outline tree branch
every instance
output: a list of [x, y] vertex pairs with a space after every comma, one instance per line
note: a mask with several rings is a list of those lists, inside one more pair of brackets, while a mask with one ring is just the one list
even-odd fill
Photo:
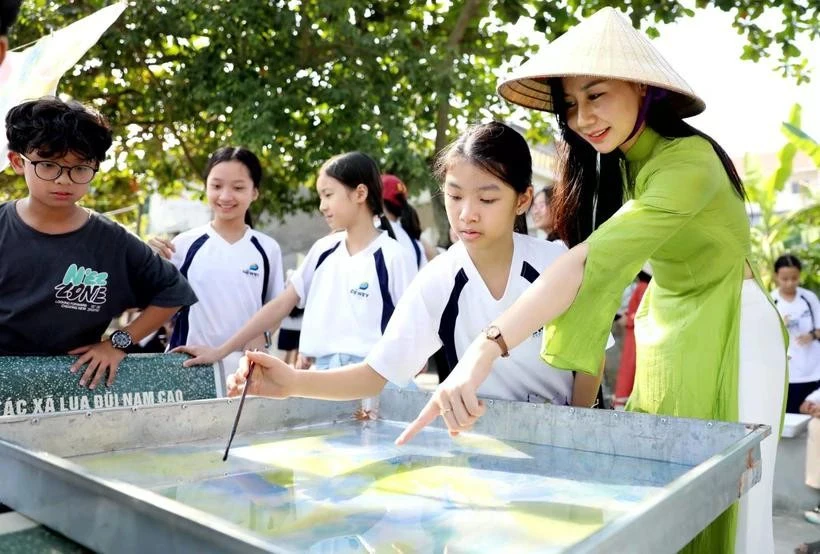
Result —
[[[436, 117], [435, 153], [439, 152], [446, 146], [449, 126], [450, 96], [452, 81], [452, 63], [470, 24], [476, 16], [481, 5], [481, 0], [467, 0], [463, 6], [456, 22], [448, 38], [444, 57], [439, 65], [437, 74], [441, 76], [443, 86], [438, 91], [438, 100]], [[449, 240], [449, 224], [441, 195], [433, 194], [431, 198], [435, 223], [439, 233], [439, 244], [446, 244]]]
[[455, 25], [448, 38], [444, 59], [440, 63], [439, 68], [445, 85], [439, 93], [436, 124], [436, 136], [435, 147], [437, 152], [446, 146], [450, 106], [449, 102], [451, 79], [450, 73], [453, 60], [471, 22], [475, 17], [481, 4], [481, 0], [467, 0], [463, 6]]
[[[174, 117], [171, 117], [171, 122], [165, 125], [178, 141], [186, 159], [195, 173], [199, 174], [200, 170], [185, 142], [179, 134], [176, 128]], [[159, 90], [163, 86], [150, 69], [147, 72], [150, 79]]]

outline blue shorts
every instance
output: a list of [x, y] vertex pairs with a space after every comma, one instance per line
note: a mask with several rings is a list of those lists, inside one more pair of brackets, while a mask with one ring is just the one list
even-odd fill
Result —
[[[314, 365], [317, 370], [324, 370], [336, 368], [351, 364], [355, 364], [364, 361], [365, 357], [342, 353], [336, 353], [316, 358]], [[388, 381], [384, 389], [405, 390], [419, 390], [413, 381], [404, 387], [400, 387], [389, 381]]]
[[342, 353], [336, 353], [320, 357], [317, 357], [314, 363], [316, 369], [324, 370], [336, 368], [351, 364], [361, 363], [365, 357]]

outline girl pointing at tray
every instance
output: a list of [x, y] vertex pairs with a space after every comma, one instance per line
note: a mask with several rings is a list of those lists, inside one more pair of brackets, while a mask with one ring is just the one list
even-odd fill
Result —
[[[298, 372], [275, 358], [261, 353], [249, 353], [247, 358], [257, 363], [249, 390], [253, 394], [280, 397], [296, 396], [340, 400], [362, 398], [378, 394], [388, 381], [402, 386], [410, 383], [432, 353], [443, 347], [449, 367], [454, 367], [465, 352], [474, 335], [505, 310], [537, 279], [539, 273], [567, 250], [564, 246], [525, 235], [524, 216], [532, 198], [532, 160], [526, 140], [515, 130], [497, 121], [472, 127], [439, 155], [437, 166], [449, 222], [462, 239], [423, 267], [402, 297], [381, 339], [363, 361], [328, 372]], [[587, 368], [587, 374], [558, 371], [539, 359], [540, 332], [535, 332], [494, 366], [496, 370], [483, 384], [481, 394], [498, 398], [589, 407], [595, 400], [600, 378], [594, 368]], [[229, 394], [240, 394], [246, 380], [247, 362], [229, 381]]]

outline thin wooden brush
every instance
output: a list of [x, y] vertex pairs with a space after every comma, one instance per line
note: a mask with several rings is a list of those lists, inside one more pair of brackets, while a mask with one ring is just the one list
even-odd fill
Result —
[[236, 433], [239, 420], [242, 412], [245, 399], [250, 383], [251, 377], [255, 367], [255, 361], [249, 361], [249, 368], [244, 390], [243, 391], [230, 435], [222, 460], [224, 463], [227, 459], [232, 442]]

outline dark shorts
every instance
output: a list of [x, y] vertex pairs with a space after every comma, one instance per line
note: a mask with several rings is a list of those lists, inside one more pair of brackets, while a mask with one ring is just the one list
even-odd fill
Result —
[[300, 335], [300, 330], [280, 329], [279, 332], [277, 344], [277, 348], [283, 351], [298, 350]]
[[799, 408], [809, 394], [820, 388], [820, 381], [811, 381], [813, 382], [799, 383], [789, 383], [786, 410], [787, 413], [799, 413]]

